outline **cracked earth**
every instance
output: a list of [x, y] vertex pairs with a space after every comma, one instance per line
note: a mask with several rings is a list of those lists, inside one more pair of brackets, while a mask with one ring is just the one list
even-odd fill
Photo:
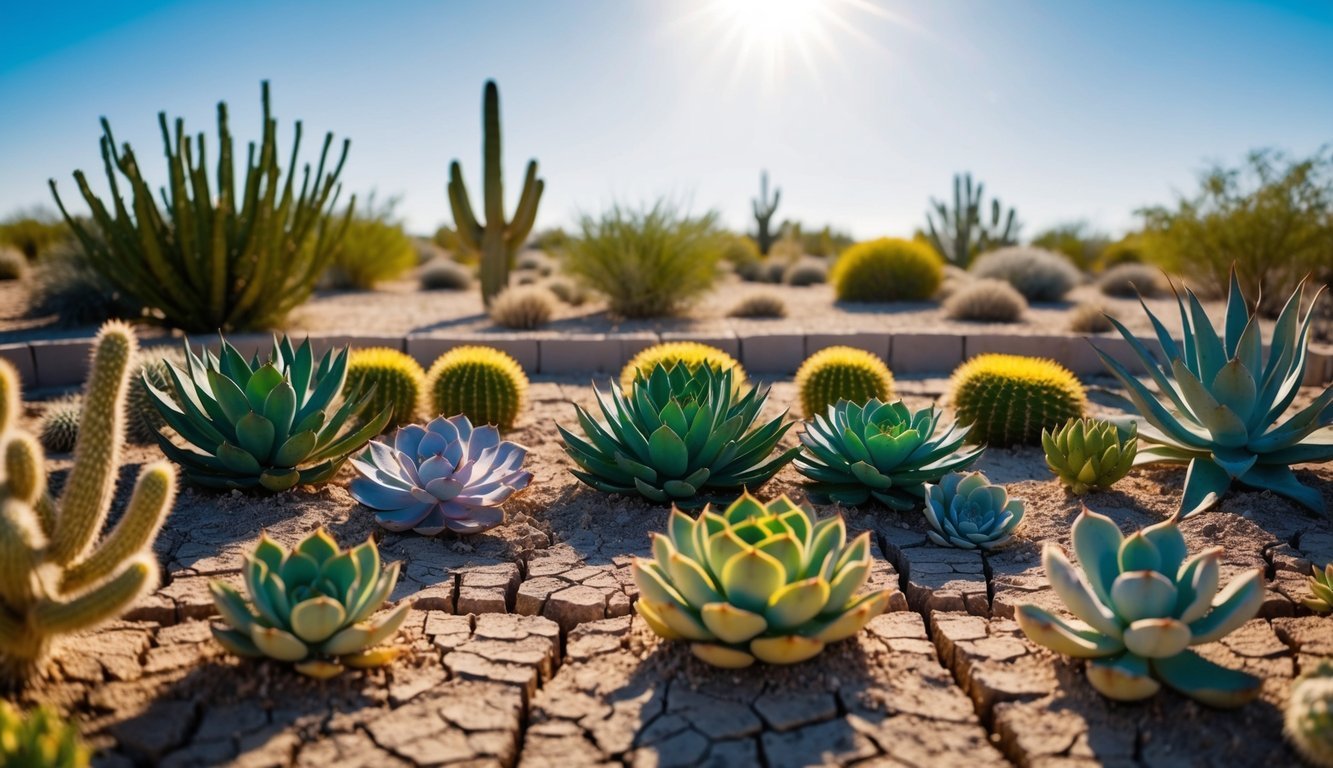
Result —
[[[1109, 703], [1087, 686], [1080, 665], [1027, 642], [1011, 617], [1023, 601], [1058, 608], [1038, 561], [1045, 542], [1069, 548], [1068, 529], [1083, 502], [1128, 529], [1158, 521], [1172, 511], [1183, 470], [1138, 470], [1111, 491], [1071, 499], [1046, 470], [1039, 449], [990, 450], [976, 466], [1028, 504], [1026, 521], [1009, 547], [986, 555], [929, 544], [919, 516], [880, 509], [842, 510], [852, 531], [871, 530], [878, 563], [868, 587], [894, 590], [889, 610], [858, 636], [801, 665], [729, 671], [706, 667], [681, 646], [657, 640], [632, 611], [637, 594], [628, 566], [665, 518], [665, 509], [584, 489], [571, 477], [552, 422], [572, 420], [571, 402], [589, 404], [592, 390], [579, 382], [534, 382], [531, 405], [510, 438], [529, 446], [533, 484], [507, 506], [509, 525], [469, 539], [408, 536], [381, 531], [345, 491], [348, 472], [327, 486], [268, 497], [184, 491], [156, 546], [167, 582], [122, 621], [86, 636], [61, 639], [48, 674], [23, 695], [72, 713], [105, 766], [454, 766], [712, 765], [1059, 766], [1294, 765], [1298, 761], [1281, 740], [1281, 714], [1293, 676], [1333, 653], [1333, 619], [1313, 616], [1300, 605], [1310, 565], [1333, 561], [1333, 525], [1266, 493], [1238, 493], [1182, 526], [1191, 547], [1224, 546], [1224, 579], [1262, 567], [1270, 589], [1260, 616], [1223, 641], [1199, 648], [1208, 658], [1264, 677], [1261, 698], [1236, 712], [1213, 711], [1169, 692], [1135, 706]], [[277, 664], [231, 659], [209, 637], [209, 578], [239, 580], [238, 568], [261, 530], [289, 545], [323, 524], [345, 546], [374, 535], [386, 561], [403, 561], [402, 578], [392, 598], [414, 608], [398, 641], [407, 651], [392, 667], [318, 683]], [[914, 408], [939, 398], [946, 382], [920, 378], [899, 383], [900, 394]], [[760, 492], [804, 500], [799, 477], [789, 466]], [[1309, 468], [1298, 473], [1333, 503], [1333, 469]], [[120, 502], [139, 464], [155, 458], [155, 449], [130, 448]], [[768, 404], [774, 415], [796, 399], [791, 382], [778, 381]], [[1093, 387], [1094, 411], [1110, 413], [1110, 403]]]

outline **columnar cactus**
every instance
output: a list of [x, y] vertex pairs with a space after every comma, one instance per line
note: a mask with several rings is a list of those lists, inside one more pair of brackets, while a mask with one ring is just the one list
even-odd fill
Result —
[[984, 184], [978, 183], [974, 186], [971, 173], [954, 175], [954, 204], [951, 209], [943, 202], [931, 199], [934, 215], [927, 213], [930, 242], [942, 257], [960, 268], [967, 268], [976, 254], [998, 247], [1015, 244], [1018, 232], [1015, 210], [1011, 208], [1005, 212], [998, 199], [991, 200], [990, 221], [986, 221], [982, 212]]
[[1284, 720], [1284, 732], [1290, 742], [1307, 762], [1315, 768], [1333, 768], [1333, 664], [1326, 661], [1300, 676], [1293, 685]]
[[48, 496], [43, 452], [34, 439], [16, 428], [20, 389], [16, 370], [0, 360], [0, 442], [4, 456], [4, 482], [0, 489], [0, 657], [6, 677], [20, 681], [37, 671], [55, 635], [81, 631], [115, 618], [157, 584], [158, 568], [150, 548], [175, 498], [175, 469], [162, 461], [143, 468], [122, 517], [109, 533], [99, 539], [114, 496], [124, 429], [123, 410], [129, 364], [137, 343], [129, 326], [113, 321], [104, 325], [98, 335], [72, 467], [59, 500]]
[[1107, 421], [1090, 419], [1070, 419], [1064, 426], [1053, 430], [1043, 430], [1041, 438], [1048, 467], [1074, 495], [1081, 495], [1094, 488], [1105, 489], [1122, 479], [1132, 468], [1138, 445], [1136, 428], [1131, 428], [1130, 433], [1122, 437], [1115, 426]]
[[458, 237], [465, 247], [480, 253], [480, 280], [484, 303], [488, 307], [495, 296], [508, 285], [510, 265], [526, 240], [534, 222], [539, 202], [544, 189], [544, 181], [537, 178], [538, 166], [536, 159], [529, 161], [520, 197], [512, 220], [505, 220], [502, 176], [501, 137], [498, 88], [493, 80], [485, 84], [483, 104], [483, 187], [485, 222], [480, 222], [473, 211], [458, 160], [452, 161], [447, 191]]
[[768, 190], [769, 183], [767, 171], [762, 171], [761, 176], [761, 185], [759, 197], [752, 199], [753, 214], [757, 224], [756, 241], [761, 254], [768, 254], [776, 237], [771, 228], [771, 222], [780, 201], [781, 188], [775, 188], [773, 196], [769, 199]]

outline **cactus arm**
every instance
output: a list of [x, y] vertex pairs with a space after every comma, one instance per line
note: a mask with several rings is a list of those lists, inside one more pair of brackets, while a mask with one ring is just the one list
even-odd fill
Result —
[[494, 81], [488, 81], [485, 86], [483, 104], [483, 186], [484, 209], [487, 219], [487, 229], [496, 226], [502, 226], [505, 219], [503, 203], [502, 150], [502, 139], [500, 129], [499, 100], [498, 89]]
[[35, 583], [40, 554], [46, 543], [37, 519], [28, 506], [11, 498], [0, 503], [0, 597], [5, 605], [0, 607], [0, 613], [5, 606], [22, 610], [32, 603], [36, 594]]
[[98, 339], [74, 456], [74, 465], [59, 503], [60, 513], [51, 544], [50, 558], [61, 565], [75, 561], [84, 553], [103, 524], [114, 492], [123, 435], [124, 403], [127, 387], [128, 367], [137, 345], [133, 332], [124, 324], [110, 323], [103, 327]]
[[46, 490], [46, 480], [43, 451], [35, 439], [25, 433], [18, 433], [8, 438], [9, 442], [4, 446], [5, 456], [5, 483], [10, 497], [29, 505], [35, 504]]
[[512, 221], [507, 229], [507, 239], [511, 252], [515, 252], [523, 245], [534, 224], [538, 205], [544, 190], [544, 180], [537, 178], [537, 161], [531, 160], [528, 165], [521, 194]]
[[447, 189], [457, 233], [464, 246], [471, 250], [481, 250], [482, 228], [472, 210], [460, 163], [455, 160], [450, 165], [450, 178]]
[[113, 579], [102, 583], [97, 587], [70, 600], [47, 599], [36, 605], [33, 614], [34, 623], [45, 633], [66, 633], [92, 627], [120, 614], [156, 583], [158, 574], [157, 565], [147, 554], [137, 557]]
[[93, 583], [109, 577], [121, 563], [145, 549], [154, 540], [173, 504], [176, 492], [175, 470], [169, 463], [157, 462], [145, 468], [140, 475], [122, 519], [112, 531], [88, 557], [64, 572], [60, 590], [67, 593], [78, 592]]

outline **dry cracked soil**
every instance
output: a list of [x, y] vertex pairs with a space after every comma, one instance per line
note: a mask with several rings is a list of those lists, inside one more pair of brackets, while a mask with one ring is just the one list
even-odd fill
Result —
[[[532, 486], [508, 505], [508, 525], [468, 539], [384, 533], [345, 491], [350, 469], [329, 485], [265, 497], [185, 489], [155, 548], [166, 573], [164, 585], [117, 624], [59, 642], [48, 670], [21, 698], [52, 703], [76, 718], [103, 766], [552, 766], [962, 766], [1199, 766], [1296, 765], [1297, 759], [1281, 739], [1281, 714], [1293, 675], [1333, 652], [1333, 618], [1313, 616], [1300, 603], [1311, 564], [1333, 561], [1333, 525], [1267, 493], [1232, 493], [1217, 509], [1183, 523], [1191, 547], [1225, 546], [1225, 578], [1261, 567], [1270, 587], [1260, 616], [1229, 637], [1200, 649], [1210, 659], [1263, 676], [1261, 698], [1238, 711], [1214, 711], [1167, 691], [1140, 705], [1108, 703], [1088, 687], [1081, 666], [1026, 641], [1011, 617], [1020, 602], [1055, 605], [1038, 560], [1044, 543], [1069, 547], [1069, 526], [1083, 503], [1130, 530], [1170, 514], [1184, 474], [1180, 469], [1139, 470], [1110, 491], [1073, 499], [1053, 480], [1035, 449], [990, 449], [977, 466], [1027, 504], [1027, 518], [1010, 547], [986, 555], [930, 545], [920, 516], [871, 508], [842, 510], [852, 531], [871, 530], [878, 558], [871, 585], [893, 590], [890, 609], [863, 632], [802, 665], [729, 671], [706, 667], [679, 645], [658, 641], [632, 611], [636, 591], [627, 566], [665, 519], [665, 508], [589, 490], [572, 479], [553, 422], [571, 422], [574, 403], [589, 404], [592, 390], [582, 381], [548, 379], [533, 383], [530, 406], [510, 437], [531, 449]], [[289, 545], [321, 525], [347, 546], [374, 535], [386, 559], [403, 561], [402, 578], [392, 598], [414, 608], [398, 641], [406, 651], [394, 666], [319, 683], [280, 665], [229, 658], [210, 638], [209, 578], [238, 580], [239, 565], [261, 530]], [[916, 408], [940, 398], [944, 380], [902, 380], [899, 394]], [[760, 492], [804, 500], [799, 477], [789, 466]], [[156, 448], [128, 448], [119, 504], [140, 464], [156, 457]], [[1333, 503], [1333, 469], [1310, 467], [1297, 473]], [[768, 407], [775, 414], [796, 400], [791, 381], [776, 381]], [[1092, 386], [1093, 410], [1107, 414], [1112, 407], [1102, 386]], [[55, 456], [54, 486], [62, 482], [69, 456]], [[26, 415], [30, 428], [44, 405], [34, 402]]]

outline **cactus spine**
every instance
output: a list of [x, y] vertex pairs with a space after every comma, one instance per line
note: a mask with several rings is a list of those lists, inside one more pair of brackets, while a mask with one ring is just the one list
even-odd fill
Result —
[[99, 333], [74, 456], [74, 466], [59, 501], [49, 498], [42, 450], [31, 436], [16, 429], [20, 390], [16, 370], [0, 360], [0, 441], [4, 455], [4, 481], [0, 488], [0, 672], [11, 682], [21, 681], [37, 670], [54, 635], [85, 629], [115, 617], [157, 583], [157, 565], [149, 549], [174, 500], [176, 488], [174, 468], [162, 461], [143, 468], [122, 519], [99, 541], [114, 493], [122, 440], [128, 369], [137, 344], [131, 329], [122, 323], [110, 322]]
[[757, 223], [756, 241], [762, 254], [767, 255], [776, 238], [771, 228], [771, 221], [780, 201], [780, 188], [775, 188], [774, 193], [770, 200], [768, 193], [768, 173], [764, 170], [761, 174], [761, 185], [759, 197], [752, 199], [753, 212]]
[[[1011, 207], [1005, 213], [998, 199], [991, 200], [990, 222], [983, 221], [982, 206], [984, 183], [974, 184], [970, 173], [954, 175], [954, 204], [952, 210], [943, 202], [932, 199], [935, 215], [927, 214], [930, 241], [941, 256], [956, 266], [966, 269], [975, 255], [999, 247], [1017, 243], [1018, 225], [1015, 212]], [[940, 220], [937, 226], [936, 214]]]
[[486, 81], [483, 102], [483, 193], [486, 222], [479, 222], [472, 209], [459, 162], [455, 159], [451, 164], [447, 190], [457, 233], [464, 246], [480, 254], [480, 279], [484, 303], [488, 308], [495, 295], [508, 285], [510, 265], [525, 241], [533, 225], [540, 198], [544, 190], [544, 180], [537, 178], [538, 166], [536, 159], [529, 161], [520, 197], [512, 221], [506, 221], [504, 211], [501, 152], [501, 136], [498, 88], [494, 81]]

